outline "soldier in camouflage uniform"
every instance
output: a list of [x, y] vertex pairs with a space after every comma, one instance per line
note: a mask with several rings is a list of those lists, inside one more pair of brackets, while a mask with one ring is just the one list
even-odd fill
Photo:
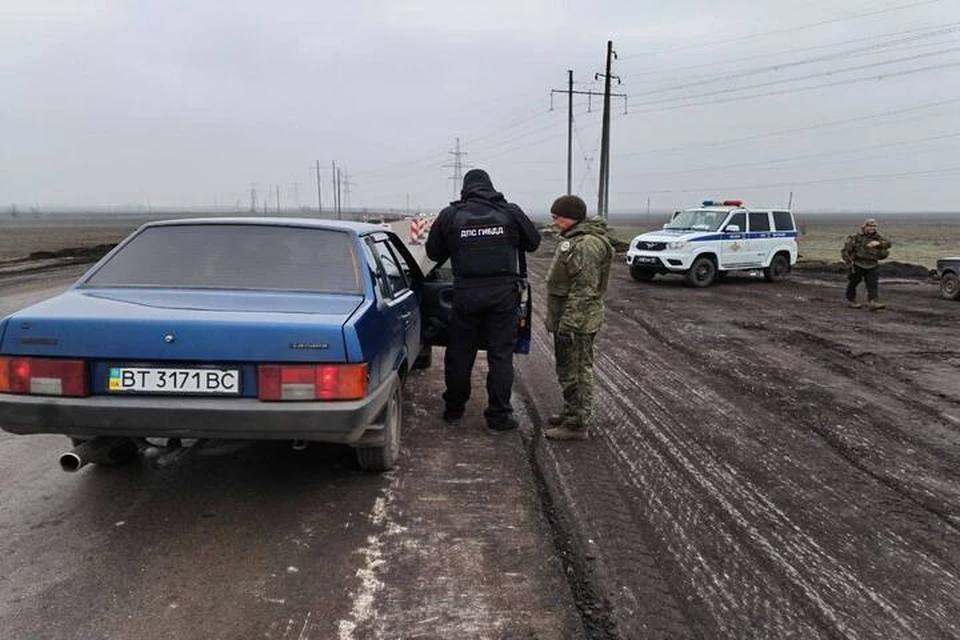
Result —
[[862, 279], [866, 283], [868, 307], [872, 312], [886, 307], [879, 301], [878, 286], [879, 281], [878, 270], [879, 261], [887, 258], [892, 243], [878, 234], [876, 219], [869, 218], [864, 222], [859, 233], [850, 235], [847, 239], [841, 253], [842, 259], [848, 268], [848, 282], [846, 290], [846, 297], [850, 307], [859, 309], [863, 306], [857, 301], [857, 288]]
[[547, 281], [548, 305], [546, 327], [554, 336], [556, 369], [564, 403], [562, 414], [550, 416], [549, 423], [553, 426], [543, 432], [550, 439], [586, 439], [592, 410], [593, 386], [593, 345], [596, 334], [604, 323], [604, 295], [607, 287], [614, 250], [607, 237], [606, 224], [602, 219], [586, 219], [586, 205], [578, 196], [567, 195], [557, 199], [550, 208], [554, 223], [561, 231], [556, 250]]

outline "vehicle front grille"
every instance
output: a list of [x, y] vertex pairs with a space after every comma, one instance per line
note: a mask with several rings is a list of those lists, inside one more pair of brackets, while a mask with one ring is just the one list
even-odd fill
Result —
[[636, 250], [653, 251], [663, 251], [666, 247], [666, 242], [658, 242], [638, 241], [636, 245]]

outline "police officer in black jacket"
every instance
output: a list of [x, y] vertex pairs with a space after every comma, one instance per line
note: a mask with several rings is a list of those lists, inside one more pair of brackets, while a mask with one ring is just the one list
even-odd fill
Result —
[[489, 370], [486, 381], [488, 404], [484, 414], [489, 429], [499, 432], [515, 429], [518, 425], [514, 417], [510, 401], [514, 375], [513, 356], [517, 335], [520, 282], [526, 276], [524, 252], [536, 251], [540, 243], [540, 233], [523, 211], [495, 190], [488, 173], [474, 168], [464, 175], [461, 199], [442, 210], [433, 224], [425, 246], [427, 257], [436, 262], [451, 259], [454, 281], [453, 315], [445, 357], [444, 421], [452, 425], [459, 424], [471, 392], [470, 377], [478, 349], [486, 348]]

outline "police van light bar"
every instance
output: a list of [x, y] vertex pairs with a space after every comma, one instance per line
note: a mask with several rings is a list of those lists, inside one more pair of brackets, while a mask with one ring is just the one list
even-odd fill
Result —
[[725, 200], [721, 201], [717, 200], [706, 200], [702, 202], [702, 206], [706, 207], [715, 206], [723, 206], [740, 207], [744, 204], [742, 200]]

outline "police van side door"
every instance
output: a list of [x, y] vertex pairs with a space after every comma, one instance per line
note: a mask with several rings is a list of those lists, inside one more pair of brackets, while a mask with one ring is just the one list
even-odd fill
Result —
[[764, 266], [765, 259], [770, 250], [773, 237], [771, 230], [770, 215], [768, 211], [752, 211], [748, 213], [749, 236], [748, 244], [750, 249], [750, 253], [753, 257], [752, 266], [759, 267]]
[[745, 211], [738, 211], [731, 215], [721, 228], [720, 254], [719, 259], [722, 266], [727, 269], [741, 269], [749, 265], [752, 259], [749, 252], [747, 228], [747, 216]]

